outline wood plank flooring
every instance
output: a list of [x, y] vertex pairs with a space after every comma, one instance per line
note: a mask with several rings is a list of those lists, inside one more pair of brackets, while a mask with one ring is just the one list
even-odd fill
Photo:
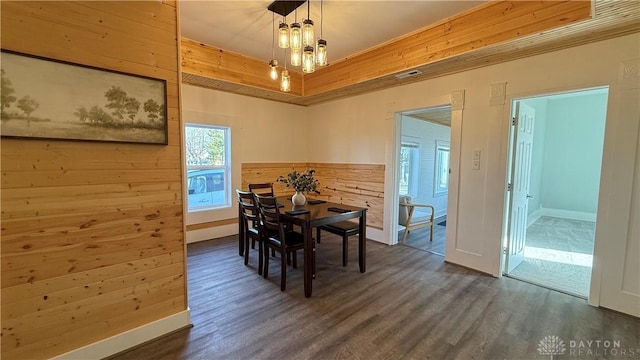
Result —
[[[429, 232], [431, 231], [430, 227], [423, 228], [415, 230], [409, 232], [406, 239], [405, 244], [407, 246], [426, 251], [443, 256], [445, 255], [446, 239], [446, 227], [441, 225], [436, 225], [445, 219], [443, 217], [434, 221], [435, 223], [433, 229], [434, 233], [432, 242], [429, 240], [430, 236]], [[403, 233], [404, 232], [400, 230], [398, 239], [401, 241]]]
[[304, 299], [301, 260], [298, 269], [288, 268], [286, 292], [279, 291], [279, 262], [271, 261], [270, 279], [264, 279], [255, 272], [257, 251], [252, 253], [247, 267], [237, 252], [237, 237], [231, 237], [190, 244], [188, 250], [188, 294], [194, 327], [176, 332], [111, 358], [115, 360], [142, 359], [479, 359], [538, 359], [549, 358], [538, 353], [538, 344], [545, 336], [558, 336], [566, 343], [566, 353], [562, 358], [590, 358], [570, 354], [570, 340], [618, 340], [622, 349], [634, 349], [636, 359], [640, 354], [640, 319], [588, 305], [585, 300], [508, 278], [499, 279], [444, 262], [442, 257], [403, 246], [389, 246], [369, 241], [367, 247], [367, 273], [358, 272], [356, 237], [351, 242], [348, 267], [341, 267], [340, 237], [324, 233], [317, 251], [317, 277], [314, 281], [312, 298]]

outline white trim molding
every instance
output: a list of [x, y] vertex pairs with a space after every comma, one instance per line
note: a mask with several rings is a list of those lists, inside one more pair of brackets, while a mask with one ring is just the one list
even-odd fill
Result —
[[51, 359], [58, 360], [66, 360], [101, 359], [116, 354], [164, 335], [180, 329], [192, 326], [190, 315], [190, 310], [188, 307], [186, 310], [164, 318], [124, 332], [111, 337], [82, 347], [54, 357]]

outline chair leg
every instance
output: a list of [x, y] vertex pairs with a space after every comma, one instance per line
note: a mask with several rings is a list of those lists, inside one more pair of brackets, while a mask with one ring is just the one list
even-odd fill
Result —
[[297, 269], [297, 251], [293, 251], [292, 253], [293, 263], [292, 267], [295, 269]]
[[430, 228], [430, 241], [433, 241], [433, 232], [434, 230], [433, 223], [432, 221]]
[[286, 273], [287, 267], [286, 260], [286, 256], [281, 256], [281, 291], [285, 291], [286, 287]]
[[263, 275], [265, 279], [268, 278], [269, 262], [270, 257], [269, 256], [269, 251], [270, 247], [265, 243], [264, 246], [266, 247], [264, 253], [264, 264]]
[[347, 266], [348, 258], [348, 236], [349, 235], [345, 234], [343, 236], [343, 241], [342, 248], [343, 254], [342, 258], [343, 266]]
[[244, 244], [244, 265], [246, 266], [248, 265], [249, 251], [250, 251], [249, 246], [249, 236], [245, 234]]
[[409, 232], [408, 227], [406, 227], [402, 239], [402, 244], [405, 244], [406, 240], [406, 238]]
[[258, 274], [261, 275], [262, 275], [264, 259], [264, 252], [263, 245], [263, 241], [258, 241], [259, 253], [258, 270]]
[[286, 255], [287, 265], [291, 265], [291, 254], [287, 252]]
[[317, 234], [316, 239], [317, 237], [316, 242], [319, 243], [320, 243], [321, 237], [321, 231], [320, 227], [315, 228], [317, 229]]

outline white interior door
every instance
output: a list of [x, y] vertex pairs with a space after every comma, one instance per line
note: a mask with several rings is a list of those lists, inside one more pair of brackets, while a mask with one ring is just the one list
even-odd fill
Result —
[[516, 102], [516, 111], [514, 123], [514, 134], [513, 138], [514, 144], [513, 148], [511, 182], [511, 197], [509, 227], [508, 233], [509, 239], [507, 250], [507, 273], [509, 273], [523, 261], [525, 248], [527, 224], [528, 210], [529, 189], [532, 153], [534, 124], [535, 118], [535, 109], [521, 102]]

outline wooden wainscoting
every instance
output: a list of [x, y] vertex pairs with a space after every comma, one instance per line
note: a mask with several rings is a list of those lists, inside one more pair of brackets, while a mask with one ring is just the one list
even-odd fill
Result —
[[[1, 142], [1, 250], [2, 324], [1, 357], [8, 359], [50, 358], [129, 331], [186, 310], [186, 293], [180, 129], [177, 14], [176, 3], [171, 1], [131, 2], [1, 1], [1, 48], [45, 57], [167, 80], [169, 145], [150, 145], [79, 141], [11, 139], [3, 138]], [[15, 89], [18, 97], [25, 96]]]
[[292, 194], [293, 192], [285, 188], [284, 184], [275, 182], [278, 176], [287, 174], [294, 166], [296, 170], [301, 171], [312, 168], [316, 170], [316, 176], [320, 183], [320, 195], [310, 195], [316, 198], [324, 199], [333, 202], [368, 208], [367, 226], [383, 230], [384, 200], [384, 176], [385, 166], [381, 164], [348, 164], [300, 162], [296, 163], [242, 163], [242, 189], [248, 189], [248, 183], [261, 182], [274, 182], [274, 191], [277, 195]]

